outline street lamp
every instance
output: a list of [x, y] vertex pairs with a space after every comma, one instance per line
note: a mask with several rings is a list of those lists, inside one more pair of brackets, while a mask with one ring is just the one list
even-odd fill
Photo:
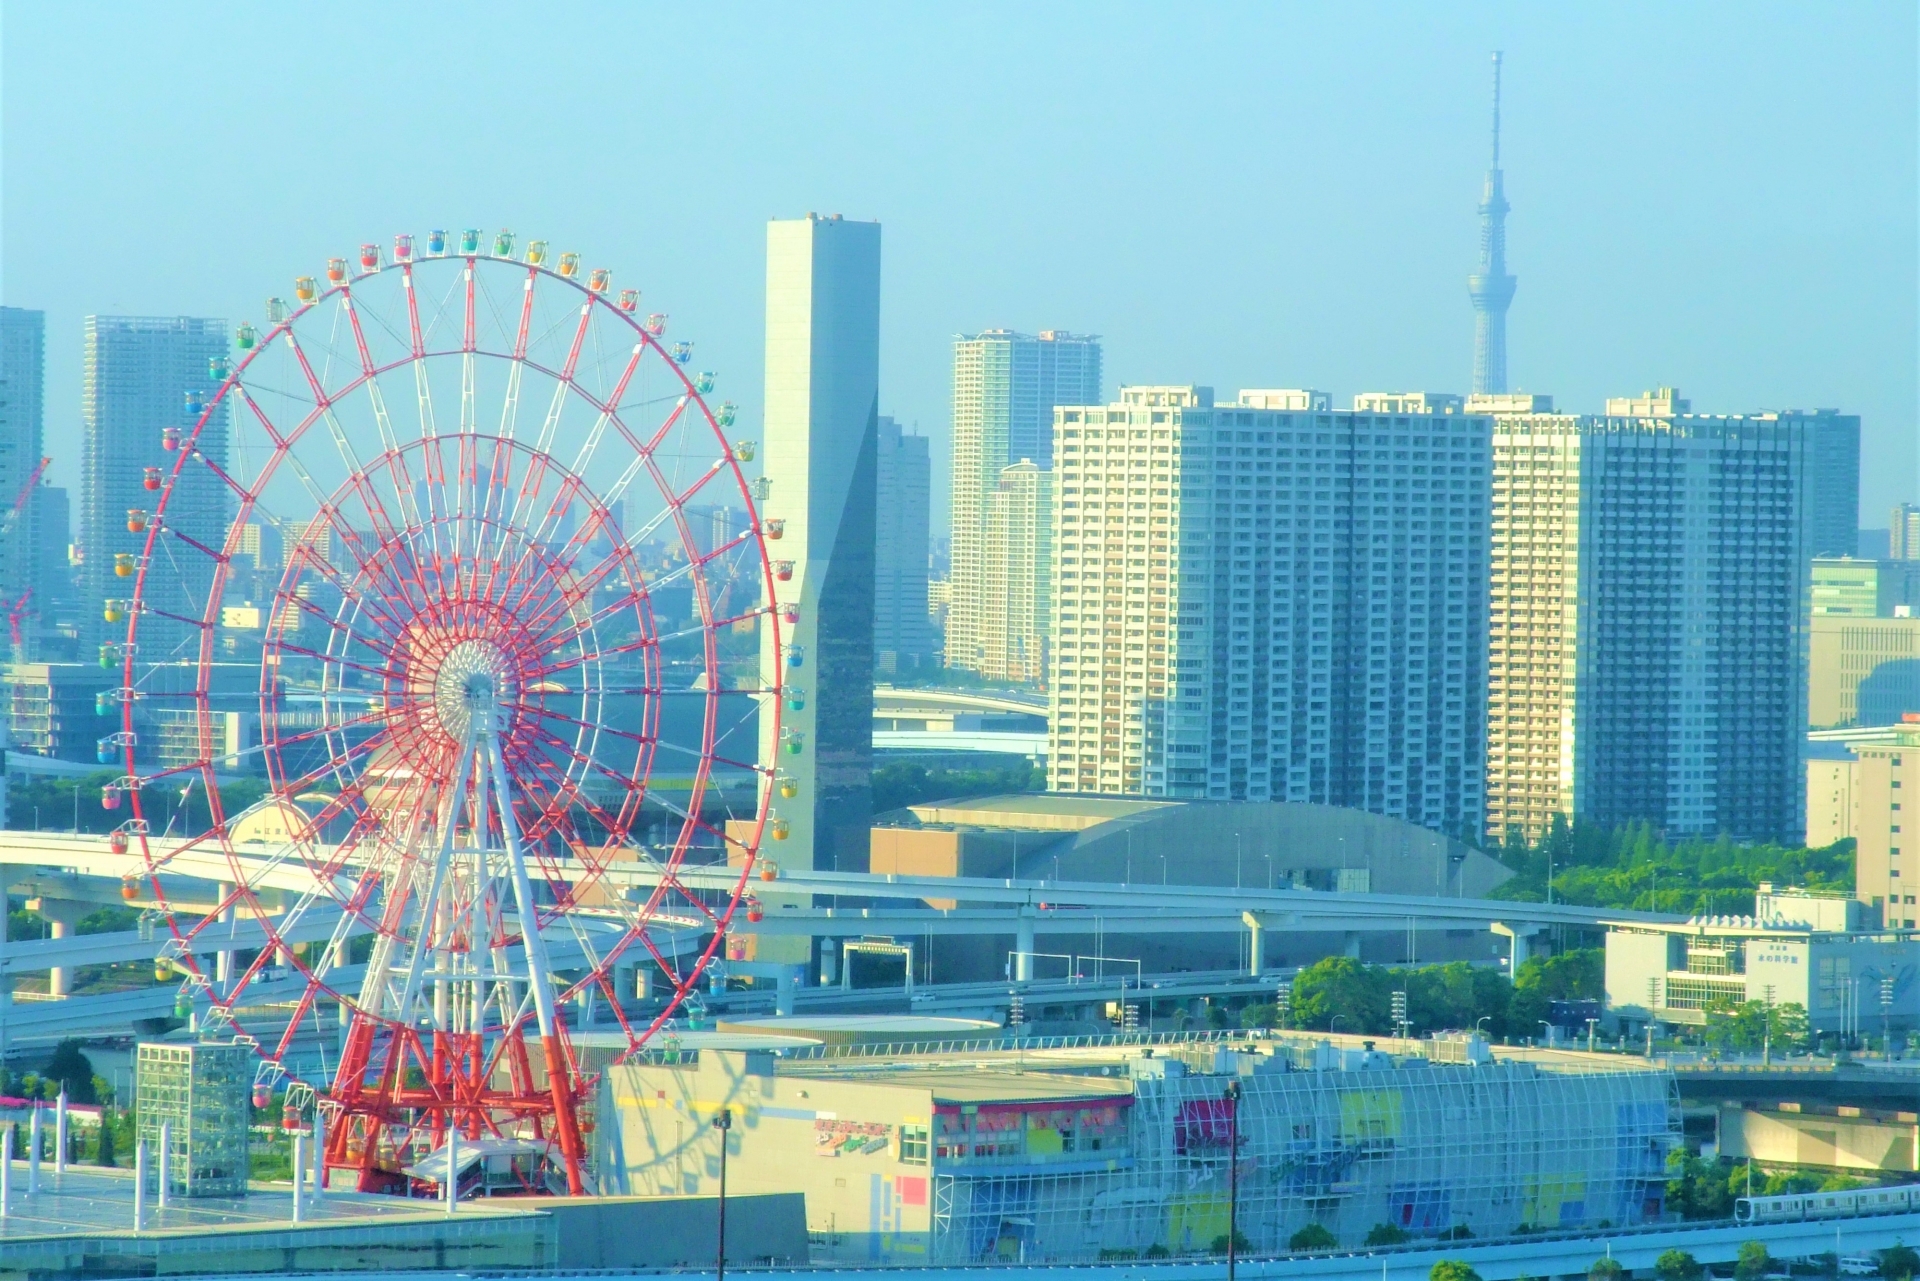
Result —
[[716, 1247], [716, 1281], [724, 1281], [725, 1259], [726, 1185], [728, 1137], [731, 1126], [730, 1109], [724, 1108], [713, 1118], [712, 1127], [720, 1134], [719, 1192], [718, 1205], [718, 1235]]
[[1228, 1082], [1225, 1091], [1225, 1099], [1228, 1105], [1229, 1136], [1229, 1229], [1227, 1236], [1227, 1281], [1235, 1281], [1237, 1254], [1237, 1223], [1238, 1107], [1241, 1096], [1240, 1082], [1236, 1079]]

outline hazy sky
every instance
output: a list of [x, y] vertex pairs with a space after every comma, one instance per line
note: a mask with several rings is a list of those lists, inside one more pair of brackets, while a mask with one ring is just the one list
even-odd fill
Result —
[[91, 312], [260, 318], [262, 300], [363, 242], [433, 227], [508, 227], [581, 252], [671, 316], [752, 423], [760, 405], [764, 219], [816, 210], [884, 222], [882, 409], [936, 439], [936, 485], [943, 497], [952, 334], [988, 327], [1066, 328], [1105, 335], [1108, 394], [1122, 381], [1327, 388], [1465, 390], [1470, 370], [1475, 208], [1487, 159], [1488, 51], [1505, 49], [1510, 264], [1520, 281], [1510, 320], [1510, 378], [1575, 410], [1658, 383], [1677, 383], [1701, 411], [1836, 405], [1865, 415], [1864, 525], [1916, 492], [1916, 14], [1909, 0], [1878, 4], [955, 5], [449, 4], [204, 5], [5, 3], [0, 296], [49, 313], [48, 436], [60, 481], [76, 479], [81, 317]]

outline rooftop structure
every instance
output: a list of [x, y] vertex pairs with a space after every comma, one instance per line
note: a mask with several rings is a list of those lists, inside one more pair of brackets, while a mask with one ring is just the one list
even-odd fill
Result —
[[1357, 394], [1353, 401], [1353, 412], [1358, 413], [1393, 414], [1461, 413], [1464, 406], [1464, 398], [1457, 394], [1426, 391], [1408, 391], [1404, 392], [1370, 392]]
[[1680, 1138], [1671, 1078], [1663, 1072], [1450, 1055], [1480, 1062], [1439, 1062], [1300, 1038], [1218, 1045], [1112, 1046], [1079, 1050], [972, 1050], [960, 1055], [781, 1059], [773, 1053], [700, 1052], [694, 1061], [637, 1063], [611, 1069], [602, 1083], [598, 1159], [602, 1185], [621, 1192], [705, 1192], [716, 1174], [712, 1113], [725, 1106], [753, 1120], [734, 1127], [731, 1189], [804, 1192], [817, 1261], [884, 1263], [1066, 1262], [1209, 1254], [1227, 1230], [1230, 1138], [1240, 1138], [1238, 1226], [1250, 1254], [1280, 1252], [1298, 1229], [1317, 1222], [1351, 1246], [1382, 1222], [1428, 1238], [1462, 1227], [1478, 1238], [1538, 1227], [1627, 1226], [1660, 1216], [1667, 1154]]

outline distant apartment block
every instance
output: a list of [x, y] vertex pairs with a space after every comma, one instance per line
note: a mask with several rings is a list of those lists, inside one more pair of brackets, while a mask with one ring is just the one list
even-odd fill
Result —
[[954, 345], [952, 516], [950, 555], [951, 598], [946, 627], [945, 663], [1002, 679], [1019, 679], [988, 655], [1005, 655], [1009, 647], [986, 635], [983, 614], [989, 568], [984, 556], [987, 525], [1004, 470], [1025, 460], [1045, 471], [1053, 465], [1053, 411], [1057, 405], [1097, 403], [1100, 397], [1101, 353], [1098, 337], [1051, 330], [1028, 336], [1007, 329], [958, 337]]
[[1920, 504], [1901, 503], [1894, 506], [1890, 514], [1889, 522], [1887, 555], [1893, 560], [1920, 560]]
[[1447, 832], [1477, 835], [1482, 823], [1490, 419], [1455, 413], [1359, 413], [1256, 408], [1256, 392], [1216, 405], [1209, 387], [1126, 387], [1112, 405], [1064, 407], [1055, 412], [1054, 632], [1049, 769], [1052, 790], [1324, 803], [1364, 809]]
[[1804, 415], [1704, 416], [1667, 387], [1638, 397], [1610, 399], [1607, 416], [1499, 415], [1493, 439], [1493, 524], [1488, 723], [1488, 832], [1496, 837], [1514, 828], [1536, 838], [1556, 812], [1605, 825], [1647, 820], [1673, 834], [1798, 839], [1805, 800], [1800, 741], [1805, 727], [1813, 434]]
[[933, 661], [934, 649], [927, 607], [929, 556], [930, 461], [927, 437], [904, 433], [892, 417], [879, 416], [876, 452], [874, 646], [876, 670], [889, 674], [913, 669]]
[[[161, 438], [164, 427], [192, 428], [185, 401], [189, 391], [208, 399], [213, 390], [209, 363], [228, 354], [226, 322], [212, 319], [88, 316], [84, 326], [80, 509], [82, 646], [125, 637], [124, 625], [103, 622], [104, 601], [132, 596], [129, 580], [113, 573], [117, 553], [142, 553], [146, 536], [128, 532], [129, 509], [154, 510], [160, 496], [142, 483], [147, 467], [171, 466], [176, 456], [162, 452]], [[230, 492], [209, 468], [189, 463], [168, 496], [166, 527], [208, 546], [220, 547], [230, 519]], [[212, 565], [202, 557], [162, 558], [150, 565], [144, 589], [153, 607], [186, 619], [203, 619], [208, 615]], [[199, 637], [188, 624], [150, 614], [139, 623], [142, 658], [160, 662], [184, 654]], [[196, 442], [200, 454], [219, 465], [227, 462], [228, 409], [220, 405]]]
[[1053, 473], [1027, 459], [1004, 469], [990, 499], [983, 543], [979, 644], [982, 659], [980, 670], [1017, 682], [1038, 683], [1046, 679], [1051, 617]]

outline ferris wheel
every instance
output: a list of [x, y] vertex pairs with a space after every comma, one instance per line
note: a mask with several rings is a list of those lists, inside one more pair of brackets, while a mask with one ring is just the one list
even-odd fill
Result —
[[[672, 1015], [723, 941], [782, 795], [795, 785], [759, 759], [755, 717], [780, 717], [781, 671], [761, 671], [758, 627], [781, 628], [775, 587], [792, 569], [768, 553], [782, 526], [761, 513], [767, 482], [746, 474], [755, 446], [730, 438], [735, 414], [661, 315], [572, 254], [470, 230], [366, 245], [268, 304], [265, 327], [237, 326], [232, 357], [213, 360], [206, 393], [188, 391], [182, 424], [153, 441], [151, 511], [132, 511], [116, 570], [132, 579], [130, 598], [106, 605], [126, 634], [102, 649], [124, 678], [107, 696], [121, 727], [103, 743], [127, 768], [102, 801], [133, 812], [111, 840], [130, 857], [129, 885], [159, 904], [169, 930], [158, 968], [181, 977], [182, 1004], [258, 1046], [260, 1098], [284, 1076], [328, 1117], [325, 1163], [364, 1190], [396, 1189], [448, 1137], [512, 1140], [581, 1192], [583, 1103], [598, 1064], [641, 1047]], [[691, 862], [727, 864], [731, 892], [691, 891], [677, 874]], [[578, 1050], [589, 1017], [603, 1051], [591, 1064]], [[150, 813], [162, 788], [203, 800]]]

